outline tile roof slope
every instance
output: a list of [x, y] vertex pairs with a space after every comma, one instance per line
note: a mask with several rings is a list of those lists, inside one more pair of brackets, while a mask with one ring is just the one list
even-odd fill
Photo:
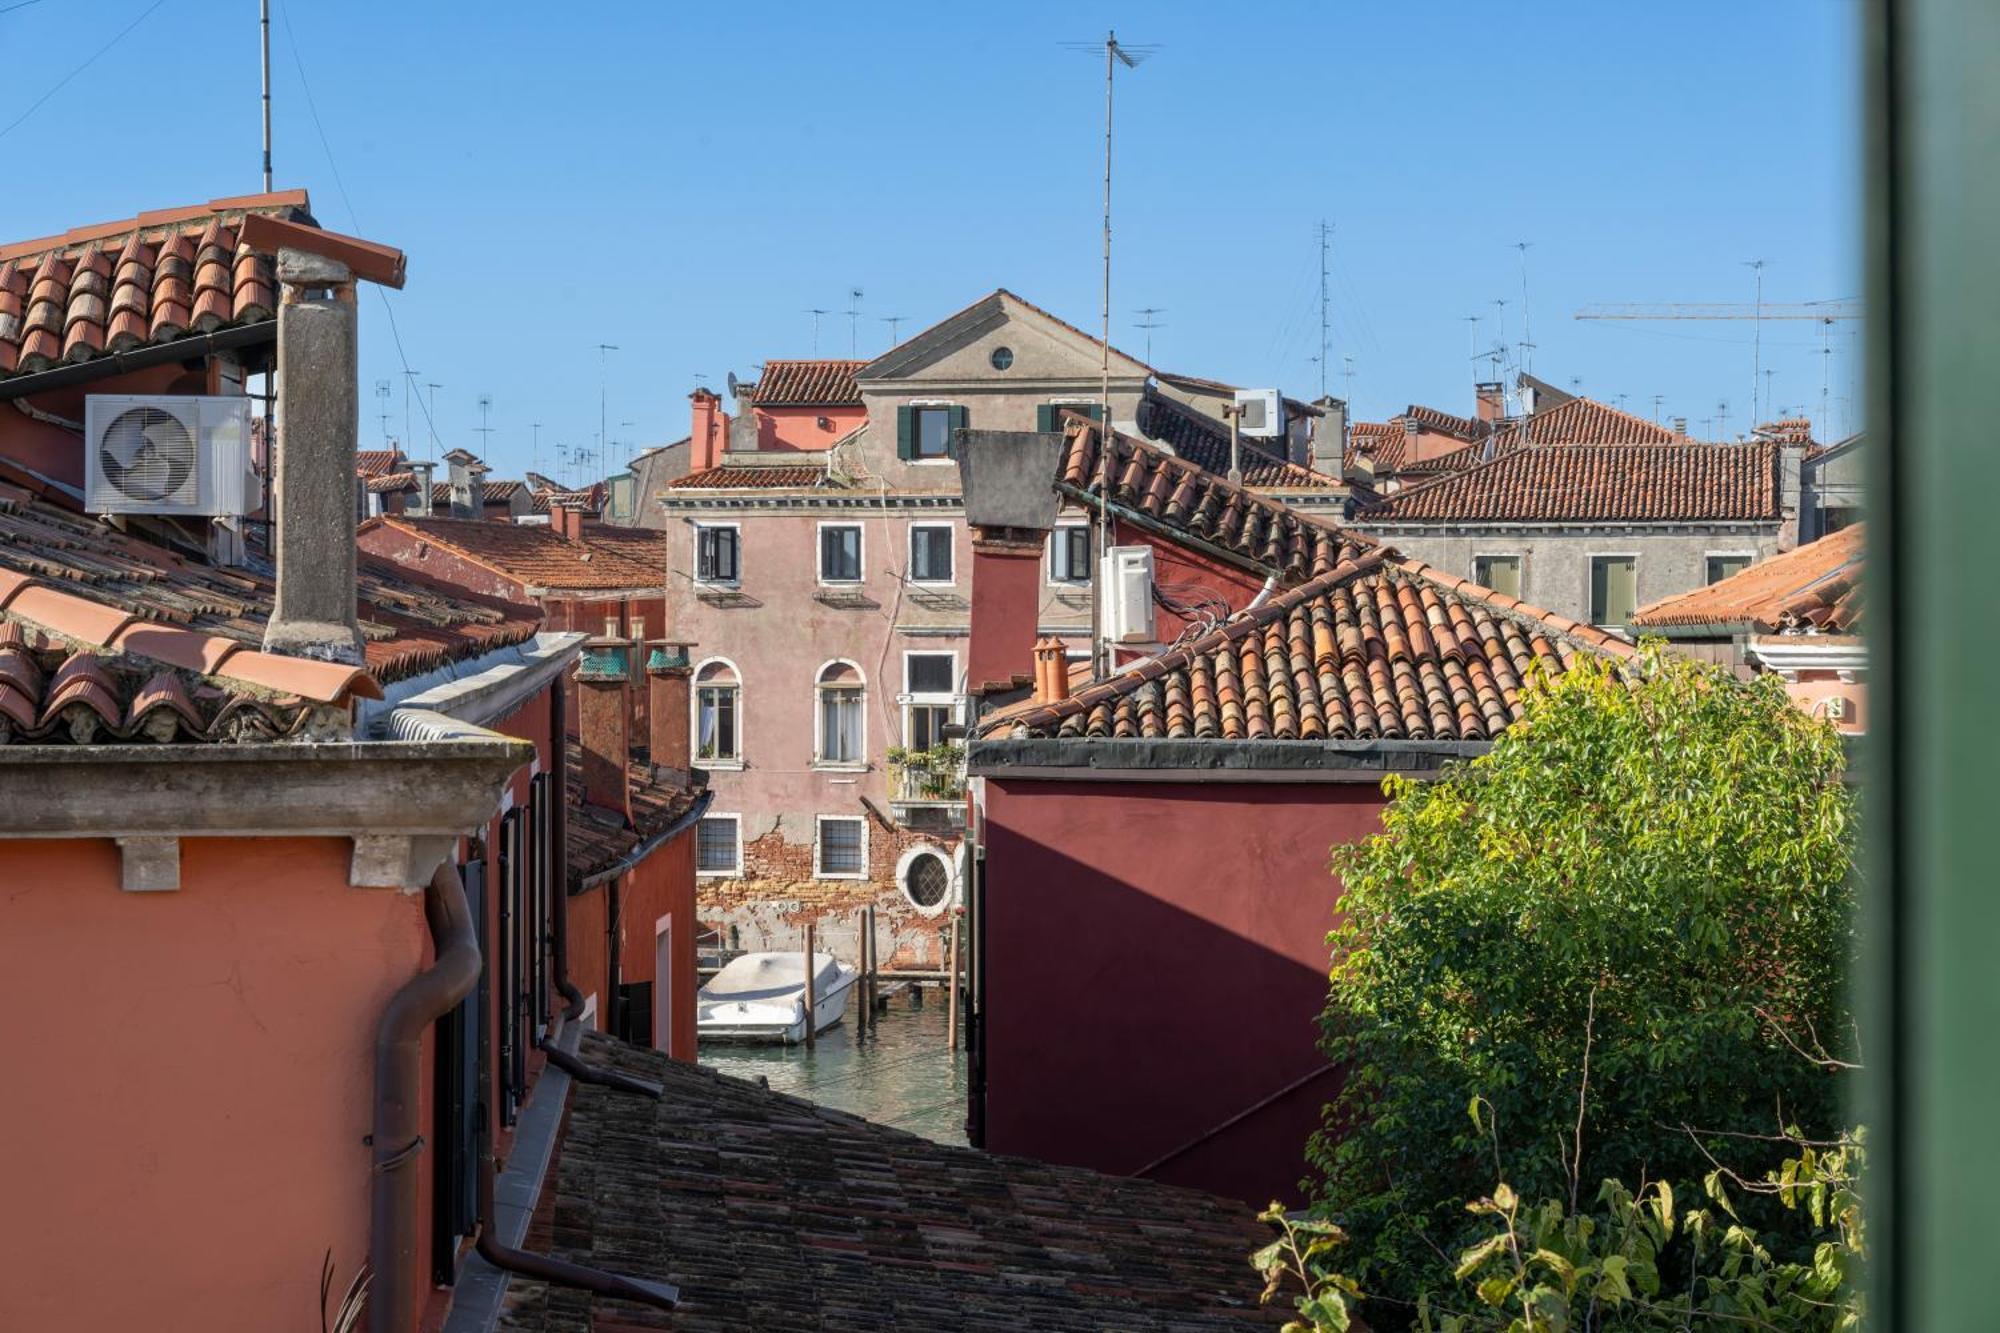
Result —
[[[1143, 434], [1170, 447], [1178, 454], [1217, 474], [1227, 475], [1230, 465], [1229, 432], [1186, 407], [1165, 398], [1149, 397], [1141, 401], [1139, 425]], [[1340, 480], [1290, 462], [1262, 447], [1258, 441], [1239, 440], [1239, 453], [1245, 485], [1261, 489], [1321, 489], [1340, 486]]]
[[[482, 479], [482, 504], [488, 504], [511, 501], [514, 495], [524, 489], [526, 483], [517, 479]], [[451, 499], [451, 484], [447, 481], [433, 481], [431, 494], [433, 506], [449, 506]]]
[[611, 866], [689, 811], [705, 786], [669, 784], [654, 780], [650, 762], [634, 762], [627, 766], [633, 820], [629, 826], [607, 812], [585, 805], [582, 799], [581, 748], [574, 739], [567, 742], [566, 799], [569, 807], [566, 849], [567, 870], [572, 885]]
[[749, 1329], [1034, 1331], [1038, 1333], [1275, 1328], [1285, 1314], [1258, 1301], [1261, 1282], [1245, 1258], [1269, 1237], [1245, 1206], [1196, 1191], [942, 1144], [586, 1031], [579, 1051], [585, 1061], [664, 1084], [660, 1100], [579, 1083], [572, 1085], [566, 1128], [526, 1237], [530, 1247], [678, 1286], [682, 1303], [671, 1314], [515, 1277], [499, 1320], [502, 1333], [636, 1333], [643, 1328], [713, 1333]]
[[1524, 418], [1516, 418], [1502, 425], [1494, 437], [1495, 454], [1525, 446], [1550, 444], [1627, 445], [1693, 443], [1688, 436], [1587, 397], [1577, 397]]
[[1357, 522], [1541, 522], [1768, 521], [1780, 518], [1779, 445], [1708, 445], [1689, 441], [1677, 444], [1553, 445], [1521, 448], [1453, 474], [1406, 488], [1359, 512]]
[[496, 522], [488, 519], [404, 516], [375, 517], [361, 526], [364, 533], [378, 526], [389, 526], [444, 547], [532, 588], [559, 591], [601, 591], [663, 587], [666, 574], [666, 534], [662, 531], [586, 523], [580, 542], [571, 542], [550, 526]]
[[1087, 418], [1070, 415], [1058, 467], [1057, 488], [1074, 500], [1093, 503], [1108, 488], [1108, 499], [1142, 521], [1227, 552], [1270, 573], [1296, 580], [1325, 572], [1373, 543], [1373, 539], [1317, 522], [1277, 500], [1231, 485], [1227, 478], [1148, 443], [1115, 432], [1108, 456], [1099, 449], [1099, 428]]
[[0, 379], [275, 318], [277, 295], [274, 260], [239, 244], [238, 232], [245, 213], [256, 212], [314, 225], [304, 190], [212, 200], [204, 205], [141, 214], [131, 219], [76, 228], [60, 236], [0, 245]]
[[668, 490], [732, 490], [811, 489], [825, 484], [829, 477], [823, 464], [730, 465], [718, 466], [675, 479], [666, 485]]
[[[179, 668], [237, 681], [237, 686], [330, 699], [328, 672], [351, 677], [357, 669], [261, 652], [263, 633], [272, 609], [274, 586], [269, 566], [218, 567], [150, 543], [0, 483], [0, 614], [69, 640], [160, 661]], [[539, 630], [539, 616], [525, 609], [438, 588], [407, 576], [393, 565], [362, 554], [357, 561], [357, 592], [367, 674], [378, 681], [393, 681], [529, 639]]]
[[1791, 632], [1858, 634], [1862, 630], [1866, 524], [1858, 524], [1760, 562], [1716, 583], [1660, 601], [1637, 612], [1629, 623], [1638, 628], [1665, 628], [1701, 625], [1739, 625], [1758, 633]]
[[1398, 422], [1406, 418], [1413, 421], [1422, 429], [1469, 441], [1481, 439], [1492, 431], [1488, 424], [1473, 418], [1467, 418], [1418, 404], [1412, 404], [1397, 418]]
[[1183, 645], [1079, 690], [1061, 702], [1009, 709], [984, 723], [981, 735], [1214, 740], [1491, 740], [1520, 717], [1522, 689], [1536, 669], [1562, 673], [1582, 654], [1626, 658], [1634, 650], [1616, 637], [1376, 547]]
[[380, 450], [357, 450], [355, 456], [355, 468], [357, 475], [366, 478], [375, 478], [396, 472], [403, 467], [406, 460], [401, 449], [392, 448]]
[[867, 364], [865, 360], [771, 360], [766, 362], [758, 380], [752, 388], [751, 398], [755, 405], [769, 407], [796, 406], [860, 406], [863, 400], [853, 373]]

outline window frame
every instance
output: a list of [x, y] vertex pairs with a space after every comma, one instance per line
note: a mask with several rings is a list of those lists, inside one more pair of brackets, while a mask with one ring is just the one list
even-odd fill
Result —
[[[951, 400], [937, 399], [911, 399], [906, 405], [911, 414], [910, 458], [901, 461], [917, 465], [956, 464], [951, 448], [951, 437], [953, 429], [951, 414], [955, 409], [963, 409], [964, 405]], [[939, 455], [925, 455], [921, 453], [921, 414], [927, 411], [943, 411], [946, 417], [945, 451]]]
[[[713, 588], [740, 588], [742, 583], [743, 547], [740, 522], [695, 520], [691, 525], [694, 531], [693, 581], [698, 587]], [[703, 576], [701, 570], [701, 547], [704, 533], [722, 530], [731, 531], [734, 551], [735, 573], [732, 578], [720, 579]]]
[[[950, 522], [924, 521], [910, 523], [907, 528], [907, 579], [914, 587], [955, 587], [958, 564], [956, 557], [956, 525]], [[950, 575], [945, 578], [919, 578], [916, 573], [917, 532], [922, 531], [935, 531], [942, 530], [946, 535], [946, 552]]]
[[[690, 677], [689, 716], [689, 737], [691, 761], [699, 768], [726, 771], [741, 771], [745, 766], [745, 688], [742, 673], [732, 659], [717, 655], [703, 659], [695, 665]], [[701, 758], [700, 722], [702, 689], [729, 688], [735, 690], [735, 753], [732, 757], [705, 759]], [[725, 667], [735, 678], [732, 686], [704, 685], [701, 679], [702, 672], [714, 666]]]
[[[1721, 580], [1709, 576], [1711, 562], [1718, 560], [1741, 560], [1745, 562], [1744, 568], [1748, 569], [1758, 563], [1758, 554], [1753, 551], [1708, 551], [1704, 553], [1704, 574], [1707, 579], [1703, 586], [1712, 586]], [[1723, 575], [1724, 579], [1732, 575]]]
[[[1091, 519], [1058, 519], [1047, 545], [1045, 580], [1049, 586], [1060, 588], [1086, 588], [1094, 586], [1095, 565], [1098, 554], [1095, 550], [1096, 536]], [[1055, 554], [1058, 543], [1068, 543], [1065, 534], [1076, 529], [1084, 530], [1086, 547], [1085, 574], [1082, 579], [1057, 576]]]
[[[814, 549], [813, 554], [817, 586], [848, 589], [863, 586], [866, 580], [866, 544], [865, 525], [857, 520], [819, 520], [815, 525]], [[826, 576], [824, 534], [828, 528], [848, 528], [856, 532], [856, 576], [851, 579], [844, 578], [830, 579]]]
[[[897, 698], [899, 707], [903, 748], [915, 749], [912, 726], [914, 709], [920, 707], [943, 707], [951, 710], [950, 722], [963, 723], [965, 719], [965, 696], [961, 688], [959, 653], [955, 650], [906, 649], [902, 653], [902, 689]], [[910, 688], [910, 659], [917, 656], [950, 658], [953, 687], [950, 691], [915, 691]]]
[[[697, 878], [742, 878], [744, 869], [742, 816], [738, 813], [711, 811], [697, 821], [695, 831], [695, 867]], [[701, 863], [701, 826], [710, 821], [726, 820], [730, 820], [734, 827], [734, 859], [732, 868], [724, 870], [704, 869]]]
[[[958, 906], [963, 887], [962, 868], [958, 859], [934, 844], [924, 843], [909, 847], [899, 859], [895, 874], [896, 887], [912, 910], [927, 918], [938, 918]], [[935, 855], [944, 865], [948, 879], [947, 893], [939, 903], [929, 906], [919, 903], [909, 891], [908, 882], [909, 874], [920, 856]]]
[[[816, 770], [851, 772], [867, 770], [868, 764], [867, 698], [868, 690], [865, 671], [852, 659], [834, 658], [821, 663], [815, 670], [812, 686], [813, 745], [811, 767]], [[824, 693], [832, 689], [851, 690], [857, 692], [857, 756], [851, 759], [826, 759]], [[838, 666], [847, 667], [855, 673], [856, 680], [829, 684], [823, 679], [829, 669]]]
[[1584, 601], [1589, 624], [1594, 628], [1624, 636], [1629, 626], [1629, 620], [1615, 624], [1598, 619], [1595, 601], [1596, 567], [1599, 561], [1630, 560], [1632, 567], [1633, 595], [1633, 614], [1644, 604], [1640, 599], [1638, 583], [1640, 554], [1633, 551], [1602, 551], [1588, 553], [1586, 560], [1586, 584]]
[[1527, 589], [1525, 553], [1514, 551], [1475, 551], [1471, 558], [1470, 578], [1476, 585], [1498, 592], [1502, 592], [1483, 576], [1480, 566], [1482, 561], [1511, 560], [1514, 565], [1517, 587], [1516, 591], [1510, 595], [1518, 599], [1525, 598]]
[[[867, 817], [860, 815], [838, 815], [816, 814], [813, 850], [813, 878], [824, 880], [862, 881], [869, 877], [869, 864], [870, 841]], [[824, 868], [824, 828], [829, 821], [854, 823], [859, 829], [859, 869], [852, 871], [829, 871]]]

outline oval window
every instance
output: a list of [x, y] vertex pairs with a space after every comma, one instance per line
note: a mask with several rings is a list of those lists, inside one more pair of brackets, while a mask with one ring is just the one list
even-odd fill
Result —
[[1006, 346], [995, 347], [990, 356], [990, 363], [996, 370], [1005, 371], [1010, 368], [1014, 360], [1014, 354], [1011, 348]]
[[932, 911], [944, 904], [950, 895], [952, 875], [949, 867], [942, 856], [934, 852], [924, 851], [915, 855], [905, 867], [902, 886], [906, 895], [915, 906], [926, 911]]

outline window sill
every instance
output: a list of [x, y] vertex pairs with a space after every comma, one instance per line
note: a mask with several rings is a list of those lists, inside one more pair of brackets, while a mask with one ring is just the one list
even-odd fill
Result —
[[857, 882], [868, 880], [868, 875], [864, 872], [851, 872], [825, 873], [815, 872], [814, 880]]
[[725, 759], [705, 759], [697, 757], [694, 761], [694, 766], [707, 771], [743, 771], [747, 765], [741, 758]]
[[697, 879], [720, 879], [739, 878], [742, 874], [741, 867], [729, 870], [697, 870]]
[[724, 581], [720, 580], [705, 580], [696, 578], [692, 583], [697, 592], [733, 593], [741, 590], [741, 580]]
[[856, 762], [840, 762], [815, 760], [809, 765], [812, 771], [840, 773], [863, 773], [870, 770], [870, 766], [866, 761]]

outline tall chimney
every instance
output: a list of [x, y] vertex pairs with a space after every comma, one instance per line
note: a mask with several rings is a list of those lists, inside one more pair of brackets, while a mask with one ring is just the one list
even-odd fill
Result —
[[1314, 470], [1329, 476], [1341, 476], [1346, 455], [1348, 439], [1348, 406], [1345, 400], [1325, 395], [1314, 404], [1321, 408], [1323, 415], [1314, 422], [1311, 441], [1310, 464]]
[[689, 652], [691, 642], [663, 639], [651, 641], [646, 668], [649, 681], [649, 752], [652, 769], [659, 780], [683, 784], [689, 780], [691, 764], [690, 711], [691, 670]]
[[1477, 420], [1486, 423], [1497, 423], [1505, 419], [1505, 385], [1500, 382], [1483, 382], [1475, 384], [1476, 411]]
[[279, 248], [277, 270], [281, 289], [277, 341], [279, 397], [274, 496], [276, 583], [274, 606], [263, 640], [264, 650], [359, 665], [364, 660], [357, 616], [353, 486], [359, 416], [356, 304], [353, 274], [345, 264], [288, 247]]
[[432, 495], [434, 483], [435, 464], [427, 461], [409, 463], [409, 468], [416, 480], [417, 492], [413, 502], [406, 503], [404, 512], [427, 518], [433, 511]]
[[478, 519], [484, 517], [483, 477], [489, 469], [475, 456], [461, 449], [446, 455], [451, 503], [450, 512], [452, 517]]
[[721, 401], [718, 395], [702, 386], [691, 393], [690, 471], [697, 472], [718, 466], [726, 442], [727, 419], [720, 409]]
[[1060, 499], [1054, 488], [1065, 437], [1054, 433], [960, 430], [957, 439], [958, 462], [973, 550], [971, 625], [966, 686], [973, 695], [1007, 690], [1033, 683], [1044, 548], [1054, 525]]
[[629, 706], [625, 694], [630, 685], [630, 643], [620, 637], [598, 637], [585, 642], [578, 672], [578, 729], [584, 803], [615, 813], [629, 824], [631, 818], [629, 784]]

